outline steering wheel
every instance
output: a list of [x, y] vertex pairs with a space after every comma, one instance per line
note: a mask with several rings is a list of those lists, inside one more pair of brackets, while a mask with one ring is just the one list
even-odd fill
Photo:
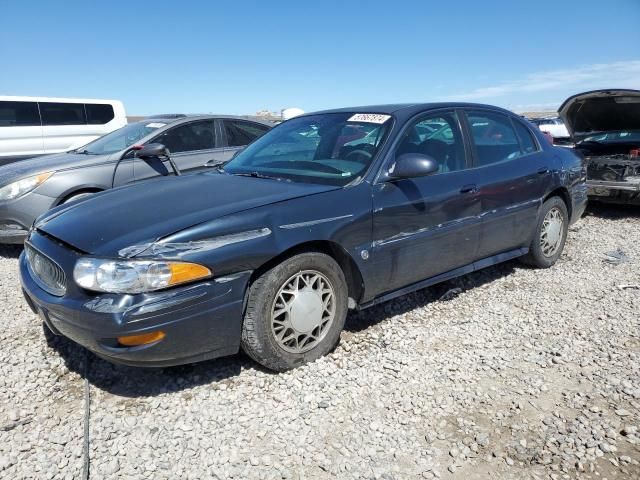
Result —
[[[364, 161], [366, 161], [371, 160], [372, 156], [373, 155], [369, 152], [363, 149], [357, 149], [350, 152], [345, 156], [345, 160], [349, 160], [362, 163]], [[349, 158], [353, 156], [357, 158], [355, 158], [351, 159]]]

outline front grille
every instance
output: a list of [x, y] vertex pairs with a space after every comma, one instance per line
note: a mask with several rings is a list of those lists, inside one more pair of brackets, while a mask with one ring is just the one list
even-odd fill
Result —
[[65, 274], [61, 267], [27, 243], [25, 243], [25, 250], [30, 271], [34, 280], [43, 289], [52, 295], [57, 296], [61, 296], [65, 294], [66, 290], [66, 279]]

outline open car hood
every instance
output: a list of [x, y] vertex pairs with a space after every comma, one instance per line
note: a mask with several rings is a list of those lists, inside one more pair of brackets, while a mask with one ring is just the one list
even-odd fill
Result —
[[609, 90], [598, 90], [581, 93], [568, 98], [560, 107], [558, 112], [565, 124], [574, 142], [578, 142], [588, 136], [596, 132], [607, 132], [625, 130], [640, 130], [640, 91], [627, 89], [613, 89]]

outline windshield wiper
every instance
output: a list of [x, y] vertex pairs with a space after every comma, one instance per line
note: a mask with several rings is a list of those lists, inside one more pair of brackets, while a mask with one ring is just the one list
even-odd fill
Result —
[[227, 161], [223, 161], [221, 160], [219, 161], [211, 160], [204, 164], [204, 167], [211, 168], [215, 169], [217, 172], [222, 173], [226, 173], [224, 170], [223, 165], [227, 163]]
[[82, 150], [76, 149], [77, 150], [72, 150], [71, 153], [81, 154], [86, 155], [97, 155], [97, 153], [90, 152], [90, 151], [86, 149]]
[[281, 181], [286, 179], [284, 179], [276, 176], [271, 176], [260, 173], [256, 171], [252, 171], [254, 172], [248, 172], [230, 173], [231, 175], [240, 176], [252, 177], [254, 178], [269, 179]]

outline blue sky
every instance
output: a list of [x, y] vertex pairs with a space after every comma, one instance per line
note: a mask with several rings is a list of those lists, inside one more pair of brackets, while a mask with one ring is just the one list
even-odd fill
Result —
[[208, 112], [247, 114], [264, 108], [275, 110], [296, 105], [308, 111], [341, 106], [414, 101], [460, 100], [491, 103], [518, 110], [557, 106], [567, 95], [594, 88], [621, 87], [640, 88], [640, 0], [470, 1], [333, 1], [139, 1], [0, 1], [0, 95], [25, 95], [123, 99], [129, 115], [165, 112]]

